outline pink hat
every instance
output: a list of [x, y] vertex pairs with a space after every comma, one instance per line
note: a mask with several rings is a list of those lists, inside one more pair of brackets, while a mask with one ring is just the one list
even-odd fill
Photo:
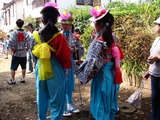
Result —
[[90, 12], [91, 16], [92, 15], [94, 16], [89, 19], [91, 21], [96, 21], [104, 17], [104, 16], [110, 11], [105, 9], [105, 8], [98, 6], [96, 6], [92, 8]]
[[45, 5], [43, 7], [43, 8], [40, 13], [43, 13], [46, 9], [47, 8], [52, 8], [53, 7], [57, 9], [58, 11], [58, 4], [53, 2], [49, 2], [45, 3]]
[[60, 22], [63, 24], [72, 24], [73, 22], [73, 18], [71, 14], [67, 11], [63, 11], [60, 15], [59, 23]]

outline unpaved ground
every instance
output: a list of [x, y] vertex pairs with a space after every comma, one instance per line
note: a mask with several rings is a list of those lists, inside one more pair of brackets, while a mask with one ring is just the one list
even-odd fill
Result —
[[[6, 57], [0, 53], [0, 120], [37, 120], [37, 113], [36, 104], [35, 99], [36, 101], [36, 96], [35, 83], [34, 74], [27, 74], [26, 77], [27, 82], [24, 84], [17, 82], [20, 80], [21, 76], [21, 72], [20, 67], [17, 71], [16, 76], [17, 84], [15, 85], [11, 85], [11, 86], [6, 83], [6, 80], [10, 79], [10, 66], [11, 56], [9, 56], [9, 59], [3, 59]], [[76, 81], [75, 93], [74, 91], [73, 96], [73, 100], [75, 104], [81, 111], [79, 114], [73, 114], [73, 117], [63, 118], [63, 120], [93, 120], [89, 112], [89, 104], [90, 98], [89, 100], [90, 90], [90, 85], [88, 84], [84, 86], [79, 86]], [[151, 107], [150, 102], [151, 104], [150, 93], [150, 88], [147, 86], [143, 91], [142, 107], [134, 112], [129, 114], [130, 113], [119, 112], [116, 116], [116, 120], [149, 120], [150, 116]], [[123, 102], [138, 88], [127, 86], [129, 85], [124, 84], [123, 83], [119, 92], [119, 101]], [[80, 92], [81, 91], [82, 100], [82, 104], [81, 106], [80, 97]]]

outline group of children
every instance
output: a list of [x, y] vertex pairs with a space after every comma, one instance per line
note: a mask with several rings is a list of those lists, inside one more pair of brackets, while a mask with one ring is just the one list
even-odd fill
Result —
[[[80, 33], [77, 28], [75, 29], [76, 33], [75, 35], [73, 29], [74, 28], [73, 24], [74, 20], [73, 16], [67, 11], [63, 11], [62, 13], [59, 13], [57, 3], [47, 2], [41, 11], [43, 27], [38, 31], [33, 31], [31, 36], [26, 32], [22, 29], [24, 22], [23, 20], [19, 19], [16, 22], [18, 28], [11, 33], [10, 38], [8, 45], [12, 52], [13, 53], [11, 63], [11, 79], [6, 83], [11, 84], [16, 84], [15, 76], [15, 72], [20, 64], [21, 65], [22, 71], [22, 78], [20, 81], [21, 83], [25, 83], [25, 79], [27, 56], [27, 52], [30, 51], [35, 58], [35, 74], [37, 95], [38, 119], [41, 120], [46, 120], [46, 115], [49, 107], [50, 109], [50, 116], [51, 120], [61, 120], [63, 116], [70, 116], [74, 113], [78, 113], [81, 111], [74, 106], [72, 99], [72, 94], [74, 90], [74, 84], [75, 80], [74, 75], [76, 75], [81, 84], [86, 84], [91, 80], [90, 111], [92, 115], [95, 120], [115, 120], [115, 115], [119, 110], [117, 102], [117, 98], [118, 94], [119, 86], [122, 82], [122, 74], [120, 68], [120, 62], [124, 56], [122, 51], [117, 42], [115, 35], [112, 30], [112, 26], [114, 23], [114, 18], [110, 11], [102, 7], [98, 6], [92, 8], [90, 13], [93, 17], [89, 19], [91, 21], [94, 28], [93, 40], [89, 47], [87, 55], [85, 60], [80, 64], [76, 65], [74, 61], [79, 61], [84, 54], [84, 48], [80, 40]], [[151, 49], [151, 55], [148, 59], [149, 63], [151, 64], [148, 73], [143, 77], [148, 78], [151, 74], [152, 90], [152, 105], [153, 109], [152, 114], [152, 120], [156, 120], [160, 119], [159, 114], [160, 105], [158, 100], [160, 100], [159, 95], [158, 97], [159, 91], [159, 62], [160, 58], [159, 51], [159, 45], [160, 41], [159, 36], [155, 41]], [[156, 32], [160, 34], [160, 18], [153, 22], [156, 24]], [[56, 22], [60, 22], [61, 26], [61, 32], [56, 26]]]
[[[67, 11], [64, 11], [60, 14], [56, 3], [47, 2], [41, 11], [43, 27], [38, 31], [33, 31], [31, 36], [26, 32], [22, 29], [24, 22], [23, 20], [19, 19], [16, 22], [18, 29], [14, 30], [11, 34], [8, 46], [11, 50], [13, 54], [11, 62], [11, 79], [7, 83], [11, 85], [16, 84], [15, 76], [15, 72], [20, 64], [22, 71], [22, 79], [19, 81], [22, 83], [26, 83], [25, 79], [27, 58], [27, 52], [30, 51], [35, 58], [35, 76], [36, 82], [37, 98], [38, 116], [39, 120], [46, 120], [46, 116], [49, 106], [50, 110], [50, 116], [51, 120], [61, 120], [63, 116], [70, 116], [74, 113], [78, 113], [81, 111], [74, 106], [72, 99], [72, 94], [74, 90], [75, 79], [74, 75], [76, 75], [81, 84], [85, 84], [92, 80], [91, 85], [91, 99], [90, 110], [94, 119], [99, 120], [113, 120], [118, 109], [117, 101], [117, 97], [119, 86], [122, 82], [122, 78], [120, 68], [120, 59], [122, 58], [122, 54], [118, 46], [115, 42], [113, 33], [111, 28], [114, 22], [113, 16], [109, 11], [99, 6], [92, 8], [91, 13], [92, 17], [90, 20], [93, 25], [95, 30], [95, 34], [92, 42], [89, 48], [88, 53], [86, 59], [83, 63], [79, 65], [75, 64], [75, 61], [79, 61], [84, 54], [84, 48], [81, 41], [79, 40], [80, 36], [80, 31], [76, 28], [74, 33], [73, 27], [74, 28], [73, 24], [74, 20], [73, 16]], [[55, 26], [58, 21], [61, 25], [61, 31]]]

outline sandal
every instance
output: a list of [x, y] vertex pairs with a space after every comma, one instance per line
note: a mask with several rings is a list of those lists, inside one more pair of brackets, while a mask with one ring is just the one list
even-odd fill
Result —
[[78, 113], [80, 112], [80, 110], [76, 108], [73, 104], [67, 104], [67, 109], [69, 112]]
[[25, 79], [21, 79], [20, 82], [21, 83], [25, 83], [26, 82]]
[[63, 113], [63, 116], [66, 117], [70, 117], [72, 114], [67, 110], [66, 109]]
[[13, 85], [16, 84], [16, 81], [11, 79], [9, 80], [7, 80], [7, 82], [9, 85]]

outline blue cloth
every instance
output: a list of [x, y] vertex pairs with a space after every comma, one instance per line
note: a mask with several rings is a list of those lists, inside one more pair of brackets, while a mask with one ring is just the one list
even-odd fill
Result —
[[99, 120], [114, 120], [115, 118], [115, 114], [117, 111], [117, 100], [118, 88], [120, 87], [115, 84], [114, 83], [114, 63], [112, 62], [108, 62], [107, 64], [100, 69], [96, 76], [92, 79], [91, 86], [91, 95], [90, 110], [94, 118], [94, 119]]
[[66, 37], [70, 36], [68, 35], [71, 34], [71, 31], [67, 31], [63, 32], [64, 36]]
[[53, 78], [47, 80], [41, 81], [43, 80], [39, 80], [38, 73], [38, 64], [36, 64], [35, 75], [36, 73], [36, 84], [37, 94], [37, 98], [38, 114], [39, 120], [46, 120], [46, 114], [48, 110], [48, 106], [50, 108], [50, 112], [51, 120], [61, 120], [62, 118], [63, 113], [65, 105], [66, 91], [66, 79], [65, 73], [63, 68], [59, 62], [56, 58], [51, 58], [51, 63], [54, 74]]
[[160, 77], [151, 76], [151, 82], [152, 96], [152, 107], [151, 120], [160, 120]]
[[70, 69], [66, 69], [68, 70], [67, 82], [66, 83], [67, 88], [66, 86], [66, 95], [67, 103], [71, 104], [72, 102], [72, 93], [74, 90], [74, 83], [75, 85], [74, 80], [74, 65], [73, 56], [71, 56], [72, 67]]

